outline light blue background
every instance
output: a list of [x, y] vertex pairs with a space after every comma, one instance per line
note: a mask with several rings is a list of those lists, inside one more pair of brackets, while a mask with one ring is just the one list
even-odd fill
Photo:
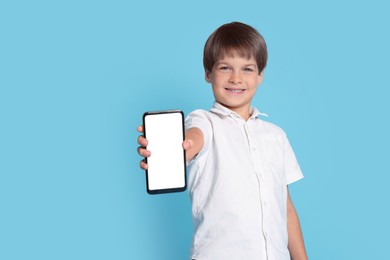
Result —
[[390, 8], [386, 1], [298, 1], [1, 1], [0, 9], [0, 259], [187, 259], [192, 235], [191, 212], [188, 193], [151, 196], [146, 194], [144, 173], [138, 167], [140, 159], [136, 152], [137, 127], [145, 110], [178, 108], [187, 113], [197, 108], [209, 109], [213, 101], [212, 92], [203, 77], [202, 58], [203, 45], [209, 34], [221, 24], [237, 20], [251, 24], [263, 34], [269, 46], [269, 59], [264, 81], [253, 103], [270, 116], [268, 120], [281, 126], [287, 132], [306, 178], [290, 187], [291, 193], [300, 217], [310, 259], [388, 259], [389, 227], [389, 117]]

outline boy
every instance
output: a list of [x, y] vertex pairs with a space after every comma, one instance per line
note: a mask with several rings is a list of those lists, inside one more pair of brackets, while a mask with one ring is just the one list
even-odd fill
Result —
[[[259, 118], [262, 114], [250, 104], [263, 78], [263, 73], [267, 60], [267, 48], [263, 38], [254, 28], [242, 23], [235, 22], [223, 25], [210, 35], [204, 47], [204, 58], [205, 78], [212, 86], [215, 102], [210, 111], [196, 110], [189, 114], [186, 120], [186, 132], [183, 147], [186, 151], [189, 189], [192, 205], [192, 211], [195, 230], [191, 252], [192, 259], [201, 260], [219, 260], [223, 259], [244, 260], [267, 260], [307, 259], [303, 238], [298, 217], [289, 195], [287, 185], [304, 177], [301, 171], [284, 132], [278, 127]], [[145, 149], [148, 141], [141, 136], [137, 139], [139, 144], [138, 153], [144, 157], [150, 156], [152, 152]], [[147, 169], [147, 164], [141, 160], [140, 168]], [[142, 125], [137, 129], [142, 133]]]

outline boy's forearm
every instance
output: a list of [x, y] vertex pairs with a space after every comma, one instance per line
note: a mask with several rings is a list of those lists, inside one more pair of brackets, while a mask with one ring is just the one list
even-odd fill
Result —
[[308, 259], [304, 243], [303, 236], [298, 216], [294, 206], [289, 195], [288, 196], [287, 218], [288, 234], [288, 248], [290, 252], [291, 258], [293, 260], [306, 260]]
[[186, 150], [186, 161], [190, 161], [192, 159], [200, 152], [203, 147], [204, 143], [203, 135], [202, 131], [198, 128], [191, 128], [186, 132], [185, 136], [185, 140], [189, 142], [188, 143], [189, 147]]

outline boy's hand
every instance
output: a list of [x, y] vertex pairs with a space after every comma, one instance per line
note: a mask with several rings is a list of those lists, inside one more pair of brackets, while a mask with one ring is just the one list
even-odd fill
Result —
[[201, 130], [197, 128], [192, 128], [188, 130], [187, 131], [185, 135], [185, 139], [182, 144], [184, 150], [186, 150], [186, 161], [188, 162], [198, 154], [202, 148], [204, 143], [203, 136], [203, 134]]
[[191, 140], [184, 140], [182, 144], [183, 149], [186, 150], [187, 150], [193, 146], [193, 141]]
[[[144, 135], [140, 135], [138, 138], [138, 144], [140, 145], [137, 149], [139, 155], [143, 157], [150, 157], [151, 153], [150, 151], [146, 149], [146, 147], [148, 143], [147, 139], [142, 136]], [[146, 164], [144, 158], [140, 163], [140, 168], [144, 170], [146, 170], [148, 169], [148, 165]], [[138, 126], [137, 130], [139, 131], [137, 132], [143, 133], [143, 126]]]
[[[203, 146], [203, 136], [202, 132], [198, 129], [197, 128], [193, 128], [186, 132], [186, 140], [183, 141], [182, 145], [183, 149], [187, 151], [186, 156], [186, 160], [188, 161], [192, 159], [199, 152]], [[151, 155], [151, 151], [147, 150], [146, 147], [148, 143], [147, 139], [142, 136], [144, 135], [140, 135], [138, 138], [138, 144], [140, 145], [137, 149], [139, 155], [143, 157], [150, 157]], [[140, 168], [144, 170], [148, 170], [148, 166], [144, 159], [140, 161]], [[137, 132], [143, 133], [143, 126], [138, 126], [137, 130], [139, 131]]]

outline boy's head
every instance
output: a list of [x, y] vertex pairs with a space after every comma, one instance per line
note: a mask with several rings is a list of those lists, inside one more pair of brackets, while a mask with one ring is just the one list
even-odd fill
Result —
[[238, 22], [232, 22], [221, 26], [211, 34], [206, 42], [204, 49], [203, 63], [206, 72], [211, 72], [216, 62], [226, 56], [232, 56], [236, 55], [248, 59], [252, 57], [256, 60], [259, 74], [263, 71], [266, 66], [267, 60], [267, 47], [263, 38], [256, 29], [248, 25]]

